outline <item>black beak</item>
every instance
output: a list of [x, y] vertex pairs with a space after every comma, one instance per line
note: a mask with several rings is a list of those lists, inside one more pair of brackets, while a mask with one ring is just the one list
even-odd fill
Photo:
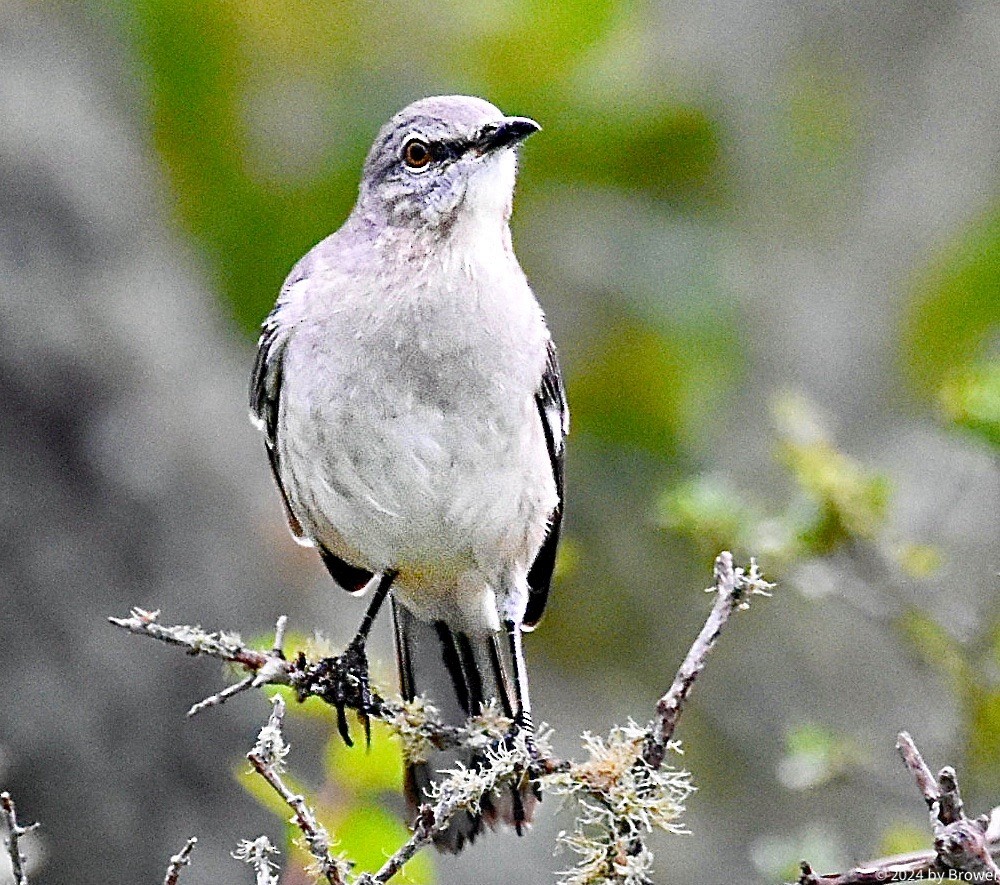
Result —
[[520, 143], [533, 134], [541, 130], [541, 126], [532, 119], [523, 117], [508, 117], [498, 123], [489, 124], [485, 126], [476, 140], [476, 149], [480, 155], [496, 151]]

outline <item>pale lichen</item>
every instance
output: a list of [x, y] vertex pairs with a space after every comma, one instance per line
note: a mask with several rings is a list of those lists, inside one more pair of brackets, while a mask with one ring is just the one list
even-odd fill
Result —
[[233, 858], [244, 862], [253, 867], [256, 877], [256, 885], [279, 885], [278, 867], [270, 858], [279, 854], [278, 849], [273, 846], [267, 836], [263, 835], [254, 840], [241, 840], [237, 847], [232, 853]]
[[688, 772], [667, 766], [654, 768], [643, 761], [642, 752], [649, 732], [630, 721], [628, 725], [614, 728], [606, 739], [587, 733], [582, 736], [589, 758], [543, 778], [544, 785], [557, 794], [574, 798], [579, 806], [575, 830], [559, 835], [558, 844], [576, 853], [579, 859], [575, 866], [560, 873], [562, 885], [637, 885], [647, 881], [653, 858], [642, 839], [656, 829], [674, 833], [687, 833], [680, 819], [686, 800], [694, 790]]
[[421, 696], [417, 696], [413, 700], [401, 702], [395, 714], [387, 723], [392, 732], [399, 738], [404, 760], [407, 764], [416, 764], [426, 762], [435, 748], [431, 723], [437, 719], [437, 709]]
[[[756, 595], [767, 597], [771, 597], [775, 584], [767, 581], [763, 577], [755, 558], [751, 557], [749, 567], [745, 569], [741, 567], [734, 567], [734, 591], [740, 600], [736, 608], [744, 610], [749, 608], [752, 597]], [[719, 591], [719, 584], [717, 583], [711, 587], [706, 588], [706, 592], [713, 593]]]
[[284, 738], [282, 728], [282, 722], [285, 710], [285, 704], [283, 698], [279, 695], [275, 695], [272, 699], [272, 712], [267, 722], [260, 730], [253, 752], [259, 756], [265, 765], [271, 768], [276, 774], [284, 771], [286, 758], [291, 749]]

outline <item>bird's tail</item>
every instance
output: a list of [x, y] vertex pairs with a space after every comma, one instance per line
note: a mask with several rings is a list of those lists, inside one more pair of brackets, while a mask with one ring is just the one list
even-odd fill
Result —
[[[460, 725], [492, 702], [509, 719], [518, 711], [516, 687], [507, 675], [510, 671], [497, 636], [478, 637], [452, 630], [441, 622], [427, 623], [419, 620], [393, 598], [392, 607], [396, 649], [402, 695], [407, 701], [424, 692], [446, 721]], [[479, 813], [461, 812], [453, 818], [448, 828], [434, 835], [435, 846], [442, 852], [458, 853], [482, 831], [484, 822], [494, 828], [500, 823], [512, 826], [520, 835], [531, 821], [538, 797], [526, 779], [522, 783], [483, 797]], [[437, 753], [429, 761], [407, 765], [404, 783], [405, 794], [411, 814], [415, 815], [420, 805], [430, 801], [429, 790], [441, 770], [454, 767], [458, 761], [472, 768], [482, 762], [472, 752]], [[439, 648], [439, 664], [427, 653]]]

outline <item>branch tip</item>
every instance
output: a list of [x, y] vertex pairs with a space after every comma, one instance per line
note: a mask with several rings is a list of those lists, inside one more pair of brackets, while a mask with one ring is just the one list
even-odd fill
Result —
[[194, 847], [198, 842], [197, 837], [190, 837], [187, 841], [182, 849], [175, 855], [170, 858], [169, 864], [164, 881], [164, 885], [177, 885], [182, 868], [190, 863], [190, 857]]
[[0, 795], [0, 803], [8, 832], [8, 836], [5, 841], [11, 864], [11, 868], [14, 879], [14, 885], [28, 885], [28, 881], [26, 869], [26, 859], [21, 852], [19, 843], [21, 838], [39, 827], [39, 823], [24, 826], [18, 823], [14, 800], [8, 792], [4, 791]]

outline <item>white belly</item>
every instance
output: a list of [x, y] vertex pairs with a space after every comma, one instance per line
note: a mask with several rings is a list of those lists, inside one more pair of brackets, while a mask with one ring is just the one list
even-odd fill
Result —
[[543, 540], [557, 494], [534, 395], [544, 358], [544, 326], [540, 327], [537, 355], [523, 352], [524, 341], [488, 339], [463, 349], [430, 349], [411, 326], [399, 341], [380, 341], [386, 349], [376, 360], [367, 355], [375, 344], [353, 335], [338, 340], [327, 328], [300, 335], [291, 345], [284, 370], [279, 451], [283, 480], [293, 507], [308, 535], [345, 560], [372, 570], [397, 569], [396, 594], [422, 618], [440, 618], [470, 630], [498, 629], [500, 617], [521, 617], [526, 599], [526, 574]]

